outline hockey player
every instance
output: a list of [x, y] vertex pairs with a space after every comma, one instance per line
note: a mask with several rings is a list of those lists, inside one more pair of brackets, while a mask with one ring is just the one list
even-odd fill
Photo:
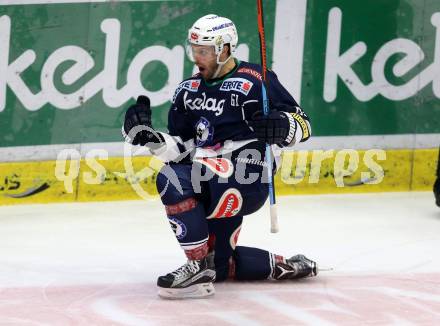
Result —
[[168, 133], [154, 131], [151, 121], [151, 112], [148, 98], [140, 96], [137, 103], [128, 108], [122, 132], [126, 140], [132, 144], [146, 146], [166, 163], [157, 177], [157, 186], [171, 227], [188, 260], [186, 264], [174, 271], [158, 278], [159, 295], [168, 298], [204, 297], [214, 293], [213, 283], [231, 278], [238, 280], [285, 280], [314, 276], [318, 273], [316, 263], [302, 255], [297, 255], [287, 259], [264, 250], [236, 245], [244, 216], [254, 213], [263, 205], [268, 196], [267, 172], [264, 157], [266, 143], [279, 147], [288, 147], [308, 139], [311, 131], [308, 117], [282, 85], [273, 72], [268, 72], [268, 83], [271, 113], [268, 117], [263, 116], [261, 98], [262, 70], [260, 65], [237, 60], [233, 56], [238, 40], [236, 28], [231, 20], [211, 14], [199, 18], [189, 30], [187, 52], [199, 69], [198, 73], [180, 83], [173, 97], [168, 119]]

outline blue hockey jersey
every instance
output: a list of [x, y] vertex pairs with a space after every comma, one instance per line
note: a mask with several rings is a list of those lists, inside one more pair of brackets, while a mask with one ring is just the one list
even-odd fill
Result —
[[[168, 116], [168, 133], [159, 132], [165, 141], [164, 146], [151, 152], [166, 162], [181, 160], [194, 150], [197, 157], [217, 156], [235, 150], [252, 142], [259, 142], [248, 122], [256, 112], [263, 110], [262, 103], [262, 70], [260, 65], [250, 63], [234, 59], [236, 64], [235, 68], [223, 77], [212, 81], [207, 81], [197, 74], [181, 82], [176, 89]], [[268, 94], [270, 109], [286, 112], [289, 116], [289, 120], [295, 124], [294, 133], [288, 146], [307, 140], [311, 133], [309, 119], [286, 89], [282, 86], [274, 72], [268, 70], [267, 74]], [[257, 146], [264, 148], [264, 143]]]
[[[260, 65], [235, 60], [236, 64], [235, 68], [221, 79], [211, 82], [206, 81], [198, 74], [181, 82], [175, 92], [169, 113], [168, 122], [169, 135], [174, 136], [179, 136], [184, 142], [193, 138], [196, 147], [211, 147], [221, 144], [227, 140], [246, 140], [255, 138], [252, 130], [247, 123], [255, 112], [262, 111], [262, 70]], [[273, 71], [268, 71], [267, 75], [268, 85], [268, 95], [271, 110], [297, 113], [308, 119], [295, 100], [281, 84]], [[296, 141], [305, 141], [305, 137]]]

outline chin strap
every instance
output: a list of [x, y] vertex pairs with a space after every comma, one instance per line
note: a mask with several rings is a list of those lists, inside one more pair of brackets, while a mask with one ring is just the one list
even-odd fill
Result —
[[230, 54], [228, 58], [224, 61], [220, 61], [220, 57], [221, 53], [220, 52], [217, 56], [216, 63], [217, 61], [218, 66], [216, 70], [216, 71], [211, 79], [213, 79], [217, 78], [223, 66], [232, 58], [232, 54]]

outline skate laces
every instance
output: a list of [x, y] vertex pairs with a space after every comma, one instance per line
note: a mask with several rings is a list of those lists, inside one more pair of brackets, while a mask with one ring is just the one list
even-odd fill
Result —
[[194, 260], [188, 260], [186, 264], [183, 265], [175, 271], [171, 273], [176, 279], [180, 279], [185, 277], [189, 275], [197, 273], [200, 269], [200, 267], [198, 261]]

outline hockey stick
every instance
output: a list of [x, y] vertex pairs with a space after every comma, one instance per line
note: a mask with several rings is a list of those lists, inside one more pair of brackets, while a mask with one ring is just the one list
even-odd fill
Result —
[[[263, 9], [262, 0], [257, 0], [258, 22], [258, 28], [260, 44], [260, 52], [262, 71], [263, 80], [262, 81], [262, 89], [263, 111], [265, 116], [269, 115], [270, 110], [269, 105], [267, 94], [267, 77], [266, 44], [265, 42], [264, 25]], [[271, 233], [277, 233], [279, 229], [278, 225], [278, 221], [276, 205], [275, 190], [273, 179], [272, 164], [271, 146], [266, 143], [265, 160], [267, 165], [268, 177], [269, 189], [270, 207], [271, 229]]]

